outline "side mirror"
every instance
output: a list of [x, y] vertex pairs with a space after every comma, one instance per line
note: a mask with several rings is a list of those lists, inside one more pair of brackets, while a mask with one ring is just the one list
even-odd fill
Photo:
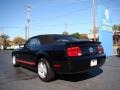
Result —
[[28, 48], [28, 45], [26, 44], [23, 45], [24, 48]]

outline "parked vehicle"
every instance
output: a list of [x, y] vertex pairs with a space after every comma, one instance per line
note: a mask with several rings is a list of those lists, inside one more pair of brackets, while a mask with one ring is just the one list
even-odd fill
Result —
[[117, 50], [117, 56], [120, 57], [120, 46]]
[[22, 48], [14, 50], [12, 54], [12, 62], [15, 67], [20, 65], [28, 68], [37, 71], [38, 75], [42, 81], [50, 81], [54, 78], [56, 73], [67, 74], [71, 74], [87, 72], [88, 70], [93, 68], [102, 66], [105, 62], [106, 58], [103, 48], [100, 42], [95, 42], [87, 40], [78, 39], [72, 36], [60, 35], [37, 35], [39, 36], [35, 36], [29, 39]]

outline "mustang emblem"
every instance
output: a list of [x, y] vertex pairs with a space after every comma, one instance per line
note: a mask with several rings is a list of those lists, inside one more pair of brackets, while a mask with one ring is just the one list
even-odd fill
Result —
[[93, 53], [93, 48], [91, 46], [89, 49], [90, 53]]

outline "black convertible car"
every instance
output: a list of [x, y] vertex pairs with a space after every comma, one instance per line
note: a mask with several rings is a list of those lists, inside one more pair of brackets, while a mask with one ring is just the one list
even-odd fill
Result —
[[18, 66], [23, 66], [33, 70], [37, 71], [38, 75], [42, 81], [48, 81], [52, 80], [55, 76], [56, 73], [67, 74], [82, 73], [86, 72], [90, 69], [91, 69], [95, 67], [99, 67], [103, 65], [106, 59], [106, 56], [100, 42], [95, 42], [87, 40], [78, 39], [72, 36], [60, 35], [39, 35], [31, 38], [25, 43], [24, 47], [13, 51], [12, 56], [12, 62], [15, 67]]

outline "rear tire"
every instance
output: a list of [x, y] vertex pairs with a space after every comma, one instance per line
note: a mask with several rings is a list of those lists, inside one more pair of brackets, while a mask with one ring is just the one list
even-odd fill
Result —
[[18, 67], [18, 65], [19, 67], [18, 62], [16, 62], [16, 58], [15, 54], [12, 58], [12, 64], [14, 67]]
[[48, 82], [54, 79], [55, 78], [55, 74], [50, 66], [50, 65], [47, 60], [46, 58], [41, 58], [38, 63], [37, 68], [37, 72], [40, 79], [45, 82]]

